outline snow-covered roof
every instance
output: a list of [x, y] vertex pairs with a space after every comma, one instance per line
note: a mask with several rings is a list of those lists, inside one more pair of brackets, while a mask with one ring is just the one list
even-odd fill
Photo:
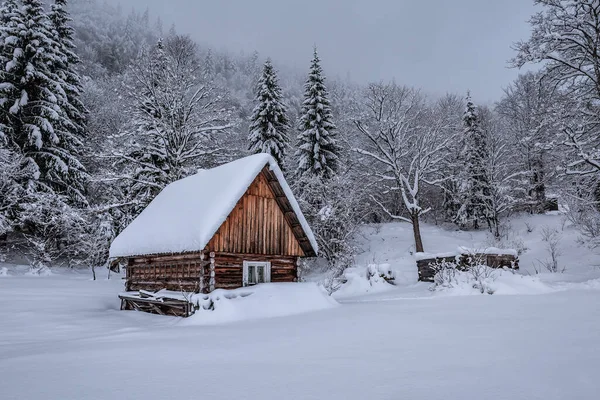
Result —
[[275, 160], [269, 154], [256, 154], [207, 170], [201, 170], [196, 174], [172, 183], [165, 187], [134, 221], [115, 238], [110, 248], [110, 258], [141, 255], [192, 252], [203, 250], [234, 208], [236, 204], [264, 167], [268, 165], [276, 177], [305, 233], [315, 254], [319, 251], [313, 234]]

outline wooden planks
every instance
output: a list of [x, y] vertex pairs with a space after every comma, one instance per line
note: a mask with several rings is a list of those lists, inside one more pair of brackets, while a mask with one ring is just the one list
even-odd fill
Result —
[[172, 299], [159, 300], [152, 298], [141, 298], [130, 296], [119, 295], [121, 302], [121, 310], [134, 310], [169, 316], [188, 317], [195, 312], [194, 306], [190, 303], [188, 301]]
[[[242, 286], [243, 261], [269, 261], [271, 265], [271, 282], [293, 282], [297, 280], [297, 256], [270, 255], [256, 254], [216, 253], [214, 257], [214, 280], [211, 286], [211, 279], [210, 258], [200, 259], [201, 255], [197, 254], [195, 259], [181, 259], [176, 256], [168, 257], [161, 257], [159, 262], [151, 258], [146, 259], [145, 265], [140, 262], [134, 263], [134, 259], [130, 259], [127, 269], [126, 282], [126, 291], [133, 291], [145, 290], [154, 292], [163, 289], [186, 292], [207, 292], [216, 288], [236, 288]], [[201, 279], [205, 282], [205, 286], [201, 286]]]
[[201, 253], [194, 254], [130, 258], [128, 264], [126, 272], [126, 290], [155, 290], [165, 289], [177, 291], [196, 292], [200, 291], [201, 287], [201, 278], [208, 282], [207, 277], [209, 261], [201, 259]]
[[283, 213], [285, 219], [288, 225], [293, 231], [294, 237], [305, 256], [312, 257], [316, 256], [312, 247], [293, 209], [289, 200], [274, 173], [270, 169], [265, 167], [262, 172], [271, 190], [275, 196], [275, 199], [278, 204], [279, 208]]
[[[208, 244], [208, 248], [212, 251], [229, 253], [301, 256], [305, 254], [301, 244], [296, 238], [301, 237], [304, 233], [295, 215], [290, 209], [289, 204], [285, 211], [292, 214], [286, 216], [263, 171], [257, 177], [236, 205], [228, 217]], [[290, 221], [295, 221], [295, 226], [290, 225]]]

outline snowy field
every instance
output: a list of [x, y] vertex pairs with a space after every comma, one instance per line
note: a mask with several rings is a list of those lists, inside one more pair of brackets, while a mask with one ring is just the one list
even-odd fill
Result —
[[[233, 299], [225, 308], [227, 317], [215, 324], [203, 325], [195, 316], [187, 320], [119, 310], [118, 292], [123, 290], [119, 276], [92, 282], [87, 272], [60, 272], [44, 277], [25, 276], [20, 269], [8, 265], [0, 281], [0, 399], [200, 399], [597, 399], [600, 392], [600, 285], [600, 256], [577, 244], [577, 234], [557, 216], [536, 216], [512, 223], [516, 238], [529, 248], [521, 257], [522, 273], [497, 279], [510, 288], [493, 295], [467, 295], [461, 291], [440, 293], [428, 291], [429, 284], [417, 283], [414, 262], [410, 255], [411, 230], [409, 225], [395, 224], [364, 228], [358, 264], [387, 264], [395, 271], [398, 285], [359, 283], [361, 267], [355, 270], [356, 279], [336, 295], [339, 305], [309, 284], [305, 286], [308, 299], [304, 301], [298, 288], [284, 304], [276, 288], [249, 295], [279, 303], [274, 314], [253, 315], [232, 313]], [[433, 226], [424, 226], [425, 250], [433, 252], [453, 251], [457, 246], [485, 247], [485, 234], [446, 231]], [[535, 274], [532, 265], [546, 256], [540, 234], [542, 226], [553, 226], [560, 230], [565, 274]], [[534, 230], [527, 232], [526, 221]]]

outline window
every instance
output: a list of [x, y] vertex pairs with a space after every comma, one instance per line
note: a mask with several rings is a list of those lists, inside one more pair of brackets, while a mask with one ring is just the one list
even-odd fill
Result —
[[243, 286], [251, 286], [260, 283], [270, 282], [270, 278], [271, 266], [270, 262], [257, 262], [243, 261]]

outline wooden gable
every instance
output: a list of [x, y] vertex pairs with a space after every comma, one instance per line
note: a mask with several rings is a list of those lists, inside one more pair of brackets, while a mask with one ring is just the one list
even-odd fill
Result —
[[207, 247], [209, 251], [228, 253], [297, 256], [315, 256], [314, 251], [287, 199], [276, 178], [266, 166], [258, 175], [210, 241]]

